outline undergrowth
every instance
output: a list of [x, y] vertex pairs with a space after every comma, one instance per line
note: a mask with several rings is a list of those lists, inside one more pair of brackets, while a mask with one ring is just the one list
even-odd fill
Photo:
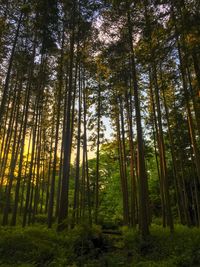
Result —
[[165, 267], [185, 267], [200, 266], [200, 229], [194, 228], [188, 228], [180, 225], [176, 225], [174, 234], [172, 236], [169, 231], [157, 225], [151, 226], [151, 234], [145, 241], [141, 239], [137, 231], [124, 227], [122, 229], [122, 235], [118, 236], [110, 234], [103, 234], [101, 228], [98, 226], [89, 227], [88, 225], [80, 225], [70, 230], [57, 233], [55, 229], [50, 230], [41, 225], [37, 225], [28, 227], [24, 229], [20, 227], [0, 227], [0, 266], [5, 267], [13, 266], [14, 267], [30, 267], [34, 266], [41, 267], [50, 266], [48, 267], [83, 266], [94, 266], [99, 267], [108, 266]]

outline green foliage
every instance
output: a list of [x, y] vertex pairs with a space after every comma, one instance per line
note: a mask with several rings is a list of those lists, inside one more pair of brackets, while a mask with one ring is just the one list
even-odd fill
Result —
[[135, 262], [140, 262], [133, 266], [141, 267], [152, 266], [170, 266], [168, 267], [178, 266], [182, 267], [187, 266], [197, 266], [200, 262], [200, 233], [199, 229], [195, 228], [189, 229], [186, 227], [180, 225], [176, 225], [174, 234], [171, 234], [168, 230], [156, 225], [151, 226], [151, 235], [144, 240], [140, 237], [139, 233], [135, 230], [129, 229], [124, 229], [124, 238], [125, 246], [128, 251], [132, 252]]
[[0, 266], [33, 266], [52, 266], [68, 266], [75, 261], [79, 263], [95, 258], [102, 250], [104, 245], [104, 241], [101, 235], [101, 229], [97, 226], [90, 227], [87, 225], [78, 225], [72, 230], [63, 232], [59, 234], [54, 230], [48, 230], [40, 225], [23, 229], [19, 227], [13, 228], [9, 227], [5, 228], [0, 228], [0, 233], [1, 237], [0, 242]]
[[[99, 171], [100, 175], [99, 182], [99, 200], [100, 204], [99, 211], [99, 223], [105, 228], [112, 228], [119, 224], [122, 220], [122, 195], [120, 183], [120, 175], [118, 159], [117, 152], [117, 146], [116, 142], [110, 142], [112, 143], [102, 144], [100, 151], [100, 156]], [[96, 170], [96, 163], [94, 159], [90, 159], [89, 162], [90, 176], [91, 180], [95, 180]]]
[[0, 258], [2, 264], [19, 264], [24, 263], [31, 264], [33, 263], [38, 265], [36, 266], [48, 266], [47, 264], [54, 258], [57, 252], [57, 239], [53, 232], [44, 229], [32, 227], [26, 229], [16, 228], [0, 228], [1, 235], [0, 244]]
[[110, 235], [103, 235], [100, 227], [95, 225], [91, 227], [87, 224], [81, 225], [77, 225], [74, 229], [68, 230], [58, 233], [54, 230], [47, 230], [40, 225], [40, 227], [36, 226], [23, 229], [19, 227], [13, 228], [9, 227], [5, 228], [1, 227], [0, 232], [1, 237], [0, 242], [0, 266], [4, 267], [11, 266], [19, 267], [44, 266], [56, 267], [73, 266], [112, 266], [157, 267], [186, 267], [199, 266], [200, 262], [200, 230], [196, 228], [188, 228], [177, 224], [173, 236], [168, 230], [156, 225], [151, 226], [151, 234], [146, 240], [142, 240], [137, 230], [131, 229], [127, 227], [122, 227], [122, 235], [108, 234]]
[[76, 256], [76, 260], [81, 264], [82, 261], [95, 258], [97, 257], [99, 253], [103, 246], [103, 240], [101, 234], [101, 229], [97, 226], [89, 227], [89, 226], [85, 224], [86, 225], [79, 225], [77, 226], [69, 233], [68, 238], [70, 244], [71, 242], [72, 249]]

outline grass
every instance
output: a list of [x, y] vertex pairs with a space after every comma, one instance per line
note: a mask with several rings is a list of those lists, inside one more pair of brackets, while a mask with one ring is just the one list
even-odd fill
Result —
[[176, 225], [174, 234], [172, 236], [168, 230], [156, 225], [152, 225], [151, 230], [151, 235], [144, 241], [141, 240], [138, 232], [127, 228], [122, 228], [122, 236], [108, 235], [103, 235], [100, 227], [96, 226], [90, 228], [86, 225], [77, 226], [72, 230], [58, 233], [53, 229], [49, 230], [40, 224], [28, 227], [24, 229], [20, 227], [0, 227], [0, 266], [5, 267], [9, 266], [18, 267], [30, 267], [34, 266], [41, 267], [50, 266], [48, 267], [83, 266], [89, 267], [92, 266], [101, 267], [105, 266], [156, 267], [185, 267], [200, 266], [200, 229], [194, 228], [188, 228], [180, 225]]

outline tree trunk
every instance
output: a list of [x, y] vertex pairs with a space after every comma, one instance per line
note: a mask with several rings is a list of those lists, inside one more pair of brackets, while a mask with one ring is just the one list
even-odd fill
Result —
[[149, 207], [148, 200], [148, 185], [146, 171], [144, 152], [143, 134], [142, 131], [141, 118], [140, 103], [138, 91], [138, 85], [136, 69], [135, 60], [135, 56], [132, 39], [132, 28], [131, 23], [130, 12], [128, 12], [127, 17], [128, 28], [129, 34], [129, 42], [131, 57], [132, 69], [133, 87], [135, 106], [136, 117], [137, 135], [137, 145], [138, 161], [137, 165], [138, 169], [138, 175], [139, 181], [138, 185], [139, 195], [139, 228], [141, 232], [142, 237], [145, 239], [149, 234], [149, 220], [148, 211]]

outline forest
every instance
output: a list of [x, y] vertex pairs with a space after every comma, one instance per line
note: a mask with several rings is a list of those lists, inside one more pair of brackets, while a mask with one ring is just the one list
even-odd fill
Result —
[[194, 0], [59, 0], [0, 0], [0, 266], [5, 267], [63, 267], [67, 266], [104, 267], [126, 266], [135, 267], [200, 267], [200, 45], [200, 0]]

